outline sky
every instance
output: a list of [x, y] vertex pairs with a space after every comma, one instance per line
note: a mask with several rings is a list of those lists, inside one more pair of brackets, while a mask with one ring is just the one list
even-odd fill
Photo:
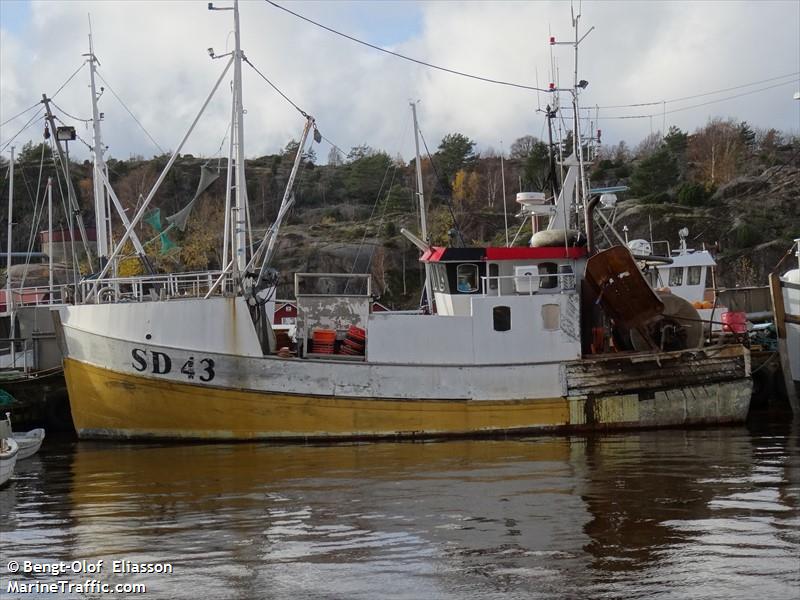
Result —
[[[608, 145], [624, 140], [633, 147], [649, 133], [673, 126], [692, 132], [715, 116], [745, 121], [754, 126], [800, 134], [800, 102], [792, 97], [800, 88], [800, 3], [795, 0], [747, 2], [618, 1], [584, 1], [580, 6], [580, 35], [595, 27], [580, 44], [578, 77], [590, 83], [580, 95], [581, 106], [599, 108], [585, 112]], [[55, 97], [56, 114], [91, 144], [91, 124], [79, 120], [91, 116], [88, 68], [84, 66], [62, 90], [58, 89], [80, 66], [88, 49], [89, 13], [102, 86], [103, 140], [111, 157], [152, 156], [177, 147], [224, 67], [224, 59], [211, 60], [207, 47], [221, 54], [232, 48], [232, 12], [207, 11], [207, 1], [81, 0], [0, 0], [0, 150], [8, 158], [7, 142], [36, 114], [36, 108], [13, 120], [13, 116], [38, 103], [43, 92]], [[478, 151], [507, 151], [515, 139], [527, 134], [546, 138], [545, 118], [538, 110], [556, 99], [551, 94], [482, 82], [417, 65], [343, 39], [259, 0], [241, 0], [242, 49], [253, 64], [300, 107], [314, 116], [324, 137], [344, 150], [363, 143], [408, 160], [414, 156], [409, 100], [418, 100], [419, 125], [432, 151], [446, 133], [461, 132], [476, 141]], [[554, 79], [562, 88], [572, 85], [574, 51], [570, 45], [549, 46], [549, 35], [562, 42], [573, 38], [569, 2], [449, 2], [441, 0], [410, 2], [279, 2], [297, 13], [365, 41], [430, 63], [489, 78], [545, 88]], [[275, 153], [301, 134], [304, 118], [245, 64], [244, 68], [245, 146], [248, 157]], [[181, 152], [210, 157], [226, 155], [231, 102], [228, 76]], [[13, 142], [18, 149], [29, 140], [40, 141], [44, 125], [37, 120]], [[110, 91], [117, 94], [157, 144], [153, 143]], [[314, 150], [323, 163], [331, 145], [326, 140]], [[89, 156], [87, 148], [78, 142], [70, 149], [75, 157]], [[567, 94], [562, 95], [562, 116], [571, 120]]]

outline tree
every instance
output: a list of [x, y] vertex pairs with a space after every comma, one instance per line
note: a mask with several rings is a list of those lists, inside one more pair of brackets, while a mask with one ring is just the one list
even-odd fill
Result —
[[636, 147], [633, 154], [638, 158], [647, 158], [653, 155], [660, 147], [662, 142], [661, 135], [659, 132], [653, 132], [645, 137]]
[[344, 158], [341, 152], [335, 147], [331, 147], [331, 148], [328, 154], [328, 159], [327, 164], [332, 167], [337, 167], [341, 166], [344, 162]]
[[[294, 160], [299, 146], [299, 142], [293, 139], [287, 143], [283, 151], [283, 157], [288, 159], [290, 165]], [[306, 163], [314, 163], [316, 159], [316, 154], [312, 147], [303, 152], [301, 158], [301, 162]]]
[[738, 129], [739, 135], [748, 152], [752, 152], [756, 145], [756, 134], [746, 121], [739, 122]]
[[351, 162], [347, 165], [347, 170], [344, 180], [344, 185], [347, 192], [356, 202], [365, 203], [371, 203], [375, 202], [378, 194], [383, 186], [387, 171], [392, 166], [392, 159], [384, 152], [373, 152]]
[[[43, 155], [45, 161], [49, 161], [52, 155], [52, 152], [49, 145], [48, 145], [43, 142], [34, 145], [32, 141], [25, 143], [15, 161], [21, 164], [39, 164]], [[41, 154], [44, 150], [44, 155]]]
[[453, 133], [445, 135], [438, 148], [436, 155], [436, 160], [443, 186], [448, 187], [457, 172], [461, 169], [471, 167], [475, 162], [477, 158], [474, 152], [474, 147], [476, 143], [460, 133]]
[[535, 148], [540, 142], [535, 136], [529, 135], [525, 135], [514, 141], [511, 146], [509, 156], [512, 159], [517, 159], [522, 160], [526, 159], [531, 155]]
[[543, 142], [537, 140], [530, 152], [524, 164], [523, 179], [530, 188], [540, 191], [545, 190], [549, 167], [549, 163], [550, 159], [548, 146]]
[[453, 199], [464, 207], [474, 202], [478, 195], [479, 183], [479, 179], [478, 174], [474, 171], [468, 172], [462, 169], [455, 174], [453, 185]]
[[370, 146], [366, 144], [361, 145], [352, 147], [350, 151], [347, 156], [347, 162], [353, 162], [358, 160], [375, 154], [375, 152]]
[[687, 171], [687, 160], [688, 134], [682, 131], [675, 126], [671, 126], [663, 140], [663, 143], [669, 153], [675, 161], [678, 169], [680, 180], [685, 179]]
[[747, 154], [747, 149], [739, 124], [731, 119], [725, 120], [715, 118], [710, 120], [706, 126], [696, 131], [691, 137], [688, 150], [689, 158], [693, 168], [693, 179], [697, 181], [715, 185], [723, 184], [736, 177], [739, 172], [739, 168]]
[[677, 162], [664, 144], [651, 155], [640, 162], [631, 175], [630, 187], [632, 193], [638, 196], [646, 196], [666, 192], [678, 182], [680, 173]]

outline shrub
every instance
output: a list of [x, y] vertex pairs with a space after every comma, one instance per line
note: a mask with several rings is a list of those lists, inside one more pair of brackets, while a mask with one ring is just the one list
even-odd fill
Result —
[[679, 204], [687, 206], [701, 206], [707, 203], [713, 194], [713, 190], [700, 183], [691, 183], [687, 182], [680, 187], [677, 193], [677, 199]]

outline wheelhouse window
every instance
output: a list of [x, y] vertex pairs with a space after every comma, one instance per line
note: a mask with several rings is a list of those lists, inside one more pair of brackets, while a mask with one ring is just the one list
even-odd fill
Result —
[[703, 267], [699, 266], [693, 266], [688, 268], [687, 281], [687, 285], [700, 285]]
[[436, 272], [438, 276], [439, 284], [439, 290], [443, 292], [447, 292], [447, 283], [446, 285], [447, 277], [446, 266], [442, 264], [438, 264]]
[[493, 329], [500, 332], [509, 331], [511, 328], [511, 309], [507, 306], [495, 306], [493, 309]]
[[674, 267], [670, 268], [669, 281], [669, 286], [679, 286], [683, 285], [683, 267]]
[[549, 289], [556, 288], [558, 284], [557, 274], [558, 268], [556, 263], [546, 262], [538, 264], [539, 286], [540, 289]]
[[469, 264], [462, 264], [457, 266], [457, 288], [460, 293], [470, 293], [478, 290], [479, 270], [477, 265]]

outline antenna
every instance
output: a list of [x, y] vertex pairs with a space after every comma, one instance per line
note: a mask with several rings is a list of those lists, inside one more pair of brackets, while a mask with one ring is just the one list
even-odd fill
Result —
[[501, 152], [501, 175], [503, 198], [503, 212], [504, 216], [505, 238], [505, 246], [509, 248], [508, 223], [506, 196], [506, 191], [504, 167], [504, 151], [503, 140], [500, 140]]
[[541, 111], [541, 105], [539, 87], [538, 71], [538, 67], [535, 67], [535, 73], [537, 100], [537, 111]]

